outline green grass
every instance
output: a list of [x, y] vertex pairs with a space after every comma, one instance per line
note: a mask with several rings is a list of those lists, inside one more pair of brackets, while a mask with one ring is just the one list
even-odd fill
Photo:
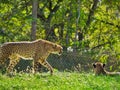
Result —
[[19, 74], [15, 76], [10, 78], [10, 77], [3, 75], [0, 74], [0, 90], [120, 90], [120, 76], [113, 76], [115, 77], [107, 76], [95, 76], [94, 74], [88, 73], [83, 73], [71, 72], [73, 73], [67, 72], [55, 72], [53, 76], [50, 76], [49, 73], [44, 73], [38, 74], [32, 75], [34, 74]]

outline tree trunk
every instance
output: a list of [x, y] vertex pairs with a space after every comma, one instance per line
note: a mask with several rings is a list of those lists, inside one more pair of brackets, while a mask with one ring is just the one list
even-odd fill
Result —
[[31, 40], [35, 40], [36, 38], [36, 30], [37, 18], [37, 0], [33, 0], [32, 5], [32, 22], [31, 35]]
[[86, 24], [84, 28], [84, 33], [86, 33], [88, 28], [90, 25], [92, 18], [94, 15], [94, 13], [97, 7], [99, 0], [93, 0], [93, 4], [92, 7], [89, 12], [88, 19], [87, 18]]

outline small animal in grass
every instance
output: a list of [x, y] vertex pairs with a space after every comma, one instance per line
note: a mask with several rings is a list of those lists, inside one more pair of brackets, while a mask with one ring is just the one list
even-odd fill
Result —
[[110, 72], [106, 71], [104, 67], [105, 67], [105, 64], [100, 62], [97, 62], [93, 64], [94, 71], [95, 75], [102, 75], [100, 74], [104, 75], [108, 75], [112, 76], [116, 75], [120, 75], [120, 72]]

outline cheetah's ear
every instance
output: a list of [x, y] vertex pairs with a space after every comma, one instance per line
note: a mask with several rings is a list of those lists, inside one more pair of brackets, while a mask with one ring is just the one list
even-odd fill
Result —
[[106, 64], [103, 64], [103, 66], [104, 68]]
[[95, 62], [94, 64], [93, 62], [93, 67], [96, 68]]

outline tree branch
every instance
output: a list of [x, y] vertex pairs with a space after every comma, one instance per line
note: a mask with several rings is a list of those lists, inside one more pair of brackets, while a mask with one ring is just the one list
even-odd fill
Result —
[[47, 38], [46, 39], [52, 34], [55, 34], [53, 35], [52, 36], [56, 37], [55, 33], [54, 32], [55, 28], [60, 27], [62, 28], [64, 25], [64, 23], [60, 22], [62, 23], [52, 25], [52, 26], [47, 34]]
[[45, 15], [44, 17], [44, 12], [43, 12], [45, 7], [47, 6], [48, 2], [45, 2], [44, 6], [41, 8], [40, 9], [38, 4], [38, 10], [39, 10], [37, 14], [37, 17], [41, 19], [41, 21], [45, 22], [46, 20]]
[[119, 29], [120, 27], [120, 25], [116, 25], [113, 23], [106, 21], [95, 18], [95, 20], [102, 22], [109, 25], [114, 26]]
[[110, 42], [106, 42], [102, 44], [100, 44], [92, 48], [91, 50], [98, 48], [102, 46], [105, 46], [106, 44], [110, 44]]
[[59, 3], [63, 1], [64, 0], [58, 0], [58, 1], [54, 8], [50, 10], [50, 13], [47, 19], [49, 21], [50, 21], [54, 13], [58, 10], [60, 6]]
[[87, 27], [89, 27], [90, 23], [91, 23], [91, 19], [94, 14], [95, 9], [96, 10], [98, 2], [100, 1], [98, 0], [94, 0], [93, 3], [92, 8], [90, 10], [87, 21], [86, 20], [86, 24], [84, 28], [84, 29], [86, 33]]

